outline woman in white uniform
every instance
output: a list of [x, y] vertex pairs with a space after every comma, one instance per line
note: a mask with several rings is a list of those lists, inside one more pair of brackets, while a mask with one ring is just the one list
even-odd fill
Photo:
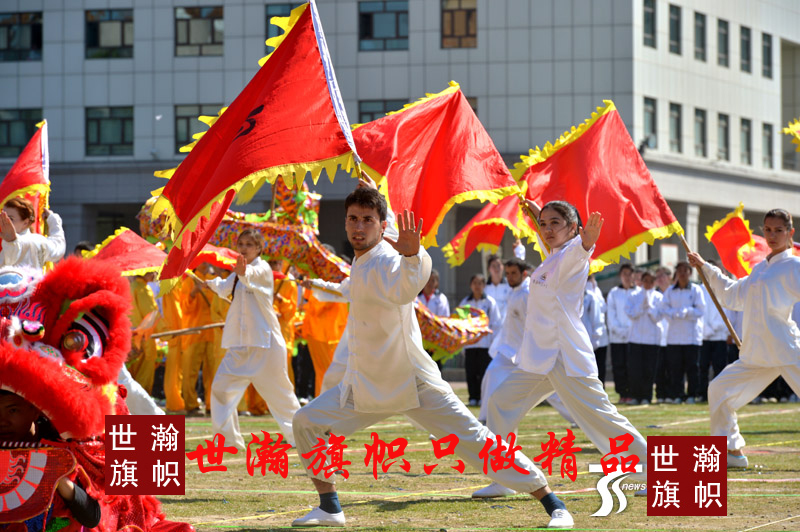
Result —
[[710, 430], [712, 436], [723, 435], [727, 437], [728, 467], [747, 467], [748, 461], [742, 452], [746, 442], [739, 431], [736, 410], [749, 403], [777, 377], [782, 376], [796, 394], [800, 395], [800, 331], [791, 317], [793, 307], [800, 298], [800, 257], [793, 255], [793, 227], [791, 214], [781, 209], [774, 209], [766, 213], [763, 225], [764, 236], [771, 252], [765, 259], [754, 267], [750, 275], [738, 280], [733, 280], [723, 275], [717, 268], [706, 263], [698, 253], [690, 253], [687, 258], [693, 267], [702, 268], [714, 293], [724, 307], [743, 312], [742, 341], [738, 360], [727, 366], [709, 385]]
[[525, 330], [517, 361], [518, 365], [488, 399], [487, 426], [495, 427], [496, 434], [506, 435], [517, 427], [522, 417], [533, 407], [555, 391], [579, 426], [604, 455], [610, 452], [610, 439], [628, 433], [634, 437], [625, 456], [635, 454], [646, 473], [647, 446], [644, 438], [610, 401], [600, 381], [592, 344], [581, 318], [585, 285], [587, 281], [591, 253], [599, 236], [603, 221], [599, 212], [591, 213], [585, 228], [581, 227], [579, 216], [574, 206], [562, 201], [548, 202], [540, 211], [536, 204], [529, 201], [529, 206], [538, 217], [542, 237], [553, 251], [531, 275]]

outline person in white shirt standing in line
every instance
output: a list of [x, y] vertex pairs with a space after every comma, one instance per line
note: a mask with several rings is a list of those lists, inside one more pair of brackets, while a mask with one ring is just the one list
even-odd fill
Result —
[[487, 261], [487, 269], [489, 278], [484, 290], [486, 294], [494, 299], [497, 304], [500, 316], [501, 323], [505, 319], [506, 313], [507, 301], [511, 294], [512, 288], [504, 277], [504, 265], [500, 258], [496, 255], [490, 255]]
[[602, 454], [610, 453], [611, 439], [627, 433], [634, 437], [628, 450], [639, 458], [643, 471], [647, 471], [647, 444], [642, 435], [611, 403], [600, 381], [590, 338], [580, 318], [592, 251], [599, 236], [603, 221], [598, 211], [591, 214], [584, 229], [575, 206], [562, 201], [551, 201], [540, 210], [534, 202], [527, 200], [528, 206], [537, 215], [542, 238], [550, 246], [551, 253], [530, 276], [530, 291], [522, 342], [517, 357], [517, 367], [511, 370], [488, 399], [487, 424], [502, 434], [515, 430], [523, 416], [535, 405], [554, 391], [559, 395], [568, 412]]
[[[720, 373], [728, 363], [728, 350], [727, 341], [729, 332], [723, 319], [713, 302], [705, 286], [701, 286], [706, 306], [703, 321], [703, 340], [699, 362], [698, 394], [702, 402], [708, 401], [709, 369], [713, 369], [714, 378]], [[718, 266], [715, 261], [707, 261], [714, 266]]]
[[[664, 402], [668, 397], [668, 385], [669, 379], [668, 372], [668, 368], [665, 361], [668, 329], [668, 319], [662, 315], [661, 319], [662, 333], [659, 351], [655, 371], [655, 391], [656, 397], [654, 402], [659, 403]], [[663, 266], [656, 269], [655, 280], [656, 286], [659, 292], [663, 295], [669, 289], [672, 279], [672, 271], [667, 267]]]
[[49, 235], [46, 236], [31, 232], [30, 228], [35, 220], [35, 213], [34, 208], [30, 201], [20, 197], [15, 197], [5, 203], [0, 214], [0, 236], [3, 240], [0, 252], [0, 265], [28, 267], [42, 271], [46, 262], [56, 262], [64, 256], [66, 249], [66, 244], [60, 216], [45, 208], [43, 215], [48, 224]]
[[484, 311], [489, 319], [489, 327], [493, 332], [486, 335], [477, 342], [468, 346], [463, 349], [465, 362], [466, 379], [468, 391], [468, 406], [481, 406], [481, 389], [483, 377], [490, 362], [489, 348], [496, 334], [500, 331], [503, 322], [497, 302], [485, 292], [486, 282], [483, 274], [475, 274], [471, 277], [470, 284], [471, 294], [463, 299], [458, 306], [471, 306]]
[[655, 288], [655, 277], [651, 272], [645, 271], [642, 276], [642, 288], [633, 293], [626, 306], [626, 312], [631, 320], [631, 331], [629, 339], [628, 366], [632, 404], [648, 405], [652, 399], [655, 371], [662, 334], [661, 317], [659, 311], [660, 304], [663, 296]]
[[[450, 313], [449, 302], [446, 295], [438, 291], [440, 277], [439, 273], [436, 269], [432, 269], [429, 279], [422, 291], [417, 297], [418, 303], [425, 306], [430, 312], [436, 316], [445, 317], [449, 317]], [[442, 366], [442, 362], [436, 361], [437, 366], [441, 372]], [[428, 351], [429, 355], [433, 356], [433, 351]]]
[[630, 320], [625, 311], [625, 307], [630, 296], [636, 287], [633, 283], [633, 273], [634, 269], [631, 264], [626, 263], [619, 266], [620, 285], [611, 289], [607, 298], [607, 312], [611, 360], [613, 377], [616, 391], [620, 397], [619, 402], [626, 405], [631, 399], [629, 380], [627, 374], [627, 362], [628, 344], [630, 332]]
[[712, 436], [727, 436], [728, 467], [747, 467], [748, 461], [743, 452], [745, 441], [739, 430], [736, 411], [759, 395], [777, 376], [782, 376], [796, 394], [800, 396], [800, 329], [790, 317], [794, 306], [800, 298], [800, 258], [792, 255], [794, 229], [791, 215], [783, 209], [774, 209], [766, 213], [763, 224], [763, 233], [770, 251], [768, 256], [754, 267], [750, 275], [738, 280], [729, 279], [718, 269], [704, 261], [698, 253], [689, 253], [688, 258], [690, 264], [703, 270], [714, 293], [725, 308], [743, 311], [742, 344], [738, 360], [728, 365], [709, 385], [710, 432]]
[[233, 297], [223, 330], [222, 345], [227, 351], [216, 372], [211, 389], [211, 406], [212, 432], [220, 434], [239, 448], [245, 450], [245, 442], [240, 431], [237, 407], [250, 382], [265, 400], [280, 429], [284, 442], [294, 445], [292, 418], [300, 406], [288, 375], [286, 347], [278, 319], [273, 307], [274, 285], [272, 270], [267, 262], [260, 257], [264, 246], [262, 234], [254, 229], [244, 229], [237, 238], [238, 258], [232, 274], [225, 279], [217, 278], [205, 281], [221, 298]]
[[591, 339], [594, 350], [595, 358], [598, 368], [598, 377], [605, 388], [607, 355], [609, 342], [608, 337], [608, 331], [606, 323], [606, 303], [601, 291], [597, 286], [593, 275], [590, 275], [587, 281], [584, 296], [584, 311], [581, 319], [588, 332]]
[[[295, 414], [293, 425], [299, 455], [320, 497], [320, 505], [293, 522], [293, 526], [344, 526], [345, 517], [338, 499], [334, 479], [326, 477], [323, 470], [312, 473], [311, 449], [328, 435], [346, 436], [400, 412], [439, 438], [454, 434], [460, 439], [455, 453], [474, 468], [481, 469], [484, 461], [478, 456], [487, 441], [494, 441], [495, 435], [479, 423], [442, 378], [435, 364], [423, 349], [421, 333], [414, 312], [413, 301], [429, 278], [432, 259], [420, 244], [422, 221], [415, 227], [413, 213], [405, 212], [398, 220], [398, 240], [385, 239], [387, 209], [385, 199], [375, 189], [360, 187], [345, 200], [347, 234], [355, 254], [350, 277], [342, 283], [341, 292], [350, 298], [347, 369], [341, 382], [310, 402]], [[572, 527], [573, 520], [563, 503], [552, 493], [542, 472], [522, 452], [516, 452], [513, 468], [488, 472], [489, 477], [518, 491], [528, 492], [541, 501], [551, 518], [549, 527]], [[515, 471], [518, 466], [525, 474]]]
[[[699, 368], [698, 363], [703, 334], [703, 318], [705, 311], [705, 301], [700, 286], [690, 283], [691, 268], [688, 262], [679, 262], [676, 266], [676, 281], [664, 294], [660, 309], [661, 315], [668, 319], [667, 343], [665, 359], [665, 364], [668, 368], [669, 380], [668, 402], [679, 404], [684, 400], [689, 404], [694, 404], [698, 397]], [[684, 376], [686, 381], [686, 388], [684, 391]]]

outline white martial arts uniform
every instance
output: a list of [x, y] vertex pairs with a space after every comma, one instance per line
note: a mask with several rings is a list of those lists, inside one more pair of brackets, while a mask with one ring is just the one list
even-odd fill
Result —
[[271, 267], [259, 257], [246, 267], [246, 272], [243, 276], [231, 275], [226, 279], [219, 278], [208, 281], [209, 286], [221, 297], [227, 298], [235, 288], [234, 297], [227, 315], [222, 337], [222, 345], [227, 351], [217, 370], [212, 386], [211, 411], [213, 432], [222, 434], [226, 440], [241, 449], [245, 449], [245, 441], [240, 433], [237, 406], [250, 382], [265, 400], [283, 435], [284, 441], [294, 445], [292, 418], [300, 405], [294, 393], [294, 388], [288, 377], [286, 346], [277, 317], [273, 308], [273, 291], [274, 283]]
[[489, 280], [486, 284], [484, 291], [486, 295], [494, 299], [498, 309], [500, 322], [497, 327], [505, 320], [507, 309], [508, 300], [512, 292], [512, 289], [504, 279], [499, 284], [495, 285]]
[[159, 407], [151, 396], [147, 392], [131, 375], [127, 368], [123, 365], [118, 375], [118, 383], [125, 386], [127, 393], [125, 400], [126, 405], [131, 414], [136, 415], [165, 415], [164, 410]]
[[[326, 478], [321, 470], [316, 476], [310, 469], [311, 460], [303, 457], [328, 433], [345, 436], [397, 413], [403, 413], [438, 438], [454, 433], [460, 439], [456, 453], [467, 463], [478, 469], [484, 467], [479, 455], [487, 439], [493, 439], [494, 435], [477, 421], [442, 378], [436, 365], [422, 347], [421, 332], [414, 312], [413, 301], [428, 280], [431, 268], [431, 258], [422, 247], [416, 256], [402, 257], [384, 240], [354, 260], [351, 271], [349, 293], [351, 304], [348, 336], [349, 354], [346, 371], [341, 383], [323, 393], [297, 412], [293, 424], [298, 452], [309, 475], [325, 482], [334, 482], [334, 477]], [[525, 456], [517, 451], [515, 464], [529, 474], [518, 473], [513, 468], [490, 472], [489, 476], [501, 483], [519, 491], [533, 492], [547, 485], [545, 475]]]
[[486, 423], [501, 435], [513, 431], [527, 412], [555, 390], [571, 415], [602, 454], [610, 452], [610, 439], [628, 432], [635, 438], [628, 451], [638, 456], [645, 472], [647, 456], [646, 441], [633, 425], [611, 404], [599, 378], [591, 340], [581, 320], [585, 284], [587, 280], [591, 251], [585, 251], [580, 237], [575, 237], [560, 248], [556, 248], [532, 274], [523, 341], [518, 356], [518, 368], [511, 372], [490, 397]]
[[44, 268], [45, 262], [56, 262], [64, 256], [66, 248], [66, 244], [60, 216], [51, 212], [47, 219], [49, 235], [46, 236], [34, 233], [27, 229], [18, 234], [14, 241], [2, 241], [2, 250], [0, 250], [0, 265], [23, 266], [40, 270]]
[[722, 274], [719, 269], [707, 263], [702, 267], [716, 296], [724, 307], [743, 312], [742, 341], [738, 360], [727, 366], [709, 385], [709, 400], [711, 436], [726, 436], [729, 451], [745, 447], [745, 441], [739, 430], [736, 411], [759, 395], [777, 376], [782, 376], [796, 394], [800, 395], [800, 329], [790, 317], [794, 306], [800, 298], [800, 258], [793, 256], [792, 248], [756, 265], [749, 276], [734, 281]]

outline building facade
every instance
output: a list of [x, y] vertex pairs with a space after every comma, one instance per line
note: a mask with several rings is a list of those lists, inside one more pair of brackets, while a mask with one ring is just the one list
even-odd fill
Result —
[[[443, 90], [451, 79], [458, 82], [510, 166], [535, 145], [541, 146], [583, 120], [606, 99], [613, 99], [667, 201], [685, 228], [690, 245], [711, 256], [714, 252], [703, 236], [705, 227], [743, 202], [755, 228], [763, 211], [778, 205], [800, 214], [800, 162], [782, 128], [800, 113], [800, 3], [795, 0], [439, 0], [317, 0], [350, 122], [368, 121], [429, 93]], [[266, 54], [265, 39], [278, 33], [268, 18], [285, 14], [297, 3], [266, 0], [0, 0], [0, 170], [6, 171], [42, 116], [49, 120], [53, 209], [63, 215], [69, 245], [85, 239], [98, 242], [119, 226], [135, 224], [134, 215], [153, 190], [165, 184], [152, 171], [176, 166], [184, 156], [177, 150], [204, 126], [193, 118], [212, 113], [235, 98], [257, 69], [258, 60]], [[344, 248], [343, 199], [353, 187], [347, 175], [338, 175], [332, 184], [323, 177], [313, 188], [324, 195], [321, 213], [322, 240]], [[448, 268], [440, 251], [433, 249], [434, 264], [442, 273], [442, 289], [453, 300], [467, 294], [469, 275], [483, 267], [478, 255], [456, 270]], [[445, 218], [437, 239], [444, 244], [479, 208], [470, 204], [459, 207]], [[660, 258], [660, 244], [637, 251], [638, 263]], [[269, 190], [263, 190], [245, 210], [267, 210]], [[502, 249], [510, 255], [510, 237]]]

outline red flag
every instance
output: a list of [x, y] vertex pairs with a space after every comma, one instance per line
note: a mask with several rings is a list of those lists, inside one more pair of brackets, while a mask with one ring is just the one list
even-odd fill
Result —
[[527, 197], [542, 205], [552, 200], [563, 200], [575, 205], [584, 221], [592, 211], [598, 211], [604, 216], [604, 225], [592, 257], [591, 271], [596, 273], [612, 262], [618, 262], [621, 256], [629, 256], [642, 242], [652, 244], [655, 239], [665, 238], [683, 230], [659, 191], [612, 101], [605, 101], [606, 105], [579, 126], [566, 133], [553, 146], [549, 143], [542, 149], [531, 150], [511, 172], [514, 176], [528, 185]]
[[474, 217], [459, 232], [442, 250], [449, 264], [454, 267], [462, 264], [476, 249], [481, 251], [485, 250], [496, 253], [507, 227], [518, 238], [533, 235], [534, 230], [527, 223], [527, 218], [520, 217], [519, 198], [515, 195], [505, 198], [496, 204], [488, 204]]
[[474, 199], [495, 202], [519, 190], [494, 144], [455, 82], [451, 82], [449, 88], [437, 94], [431, 95], [374, 121], [358, 126], [353, 133], [358, 150], [369, 174], [379, 183], [385, 176], [389, 203], [396, 213], [408, 209], [424, 220], [422, 240], [424, 246], [436, 246], [436, 233], [446, 213], [455, 204]]
[[236, 263], [239, 253], [231, 249], [223, 247], [219, 247], [211, 244], [206, 244], [190, 264], [189, 269], [194, 269], [203, 263], [208, 263], [218, 268], [232, 271]]
[[34, 134], [0, 184], [0, 205], [4, 205], [10, 199], [21, 196], [32, 202], [37, 217], [31, 230], [41, 234], [43, 230], [42, 215], [44, 209], [49, 208], [49, 194], [50, 190], [49, 169], [49, 155], [47, 126], [46, 119], [36, 126], [40, 127]]
[[[290, 185], [310, 171], [315, 182], [324, 167], [331, 179], [338, 165], [349, 167], [353, 159], [345, 134], [341, 129], [328, 87], [310, 9], [307, 4], [294, 9], [290, 17], [272, 19], [286, 29], [285, 33], [269, 43], [277, 46], [253, 78], [229, 107], [216, 118], [204, 118], [210, 127], [191, 148], [186, 158], [175, 170], [155, 205], [153, 216], [167, 213], [167, 226], [175, 244], [161, 274], [162, 279], [173, 278], [183, 273], [194, 257], [208, 241], [237, 193], [239, 202], [246, 202], [266, 182], [273, 183], [280, 175]], [[169, 177], [171, 171], [158, 174]]]
[[144, 275], [146, 273], [159, 271], [166, 257], [166, 253], [128, 228], [121, 227], [92, 250], [84, 253], [84, 259], [100, 260], [111, 263], [118, 267], [124, 276]]

